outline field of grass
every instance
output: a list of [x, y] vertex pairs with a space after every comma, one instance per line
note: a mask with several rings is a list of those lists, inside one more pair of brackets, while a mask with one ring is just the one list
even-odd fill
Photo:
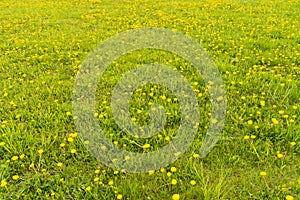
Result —
[[[300, 199], [300, 0], [206, 0], [202, 1], [192, 0], [153, 1], [145, 0], [112, 0], [64, 0], [60, 1], [40, 0], [23, 0], [15, 1], [1, 0], [0, 8], [0, 199], [174, 199], [289, 199]], [[122, 170], [115, 170], [104, 165], [89, 153], [76, 130], [72, 108], [72, 98], [73, 86], [76, 75], [87, 55], [103, 41], [122, 31], [145, 27], [154, 27], [167, 28], [187, 35], [201, 45], [210, 55], [221, 73], [226, 89], [227, 106], [226, 121], [219, 142], [205, 158], [199, 158], [199, 150], [209, 124], [211, 106], [207, 87], [202, 78], [191, 64], [177, 55], [161, 50], [145, 49], [125, 54], [113, 62], [102, 76], [97, 89], [97, 106], [95, 114], [106, 135], [115, 145], [127, 150], [142, 153], [156, 150], [172, 141], [180, 122], [180, 111], [174, 94], [162, 86], [154, 84], [139, 87], [134, 93], [130, 102], [131, 119], [141, 126], [149, 123], [149, 107], [156, 102], [163, 105], [167, 113], [167, 126], [153, 138], [143, 139], [127, 136], [115, 123], [111, 113], [111, 93], [115, 85], [125, 72], [141, 64], [156, 63], [169, 65], [187, 79], [197, 95], [201, 116], [197, 137], [185, 154], [169, 166], [146, 173], [128, 173]]]

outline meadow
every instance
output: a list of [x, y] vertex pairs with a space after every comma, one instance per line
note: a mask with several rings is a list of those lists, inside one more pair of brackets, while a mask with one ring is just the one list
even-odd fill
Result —
[[[2, 0], [0, 4], [0, 192], [0, 199], [171, 199], [175, 200], [184, 199], [284, 199], [291, 200], [300, 198], [300, 10], [300, 0], [206, 0], [202, 1], [190, 0], [154, 1], [144, 0], [118, 0], [114, 1], [102, 0], [64, 0], [60, 1], [40, 0], [20, 0], [16, 1]], [[111, 64], [99, 80], [96, 97], [97, 103], [95, 115], [106, 135], [113, 144], [125, 150], [144, 153], [155, 150], [169, 143], [178, 128], [180, 112], [175, 94], [158, 84], [152, 84], [140, 87], [134, 92], [130, 101], [130, 113], [134, 122], [142, 126], [149, 123], [149, 107], [155, 103], [162, 104], [167, 113], [167, 127], [152, 138], [144, 139], [127, 136], [115, 123], [111, 111], [111, 93], [115, 85], [125, 72], [141, 64], [158, 63], [171, 66], [188, 80], [197, 96], [201, 117], [196, 139], [186, 152], [172, 164], [158, 170], [151, 170], [146, 173], [130, 173], [108, 167], [92, 156], [85, 146], [87, 141], [81, 140], [74, 123], [74, 116], [72, 112], [72, 97], [74, 81], [87, 55], [104, 40], [124, 31], [144, 27], [158, 27], [170, 29], [184, 34], [196, 41], [207, 51], [217, 66], [224, 81], [227, 103], [226, 120], [219, 142], [205, 158], [199, 158], [199, 151], [209, 123], [211, 107], [207, 85], [191, 64], [177, 55], [161, 50], [145, 49], [125, 54]]]

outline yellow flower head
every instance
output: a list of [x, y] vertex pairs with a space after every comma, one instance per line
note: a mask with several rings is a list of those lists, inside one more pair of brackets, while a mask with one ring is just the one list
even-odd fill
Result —
[[172, 199], [173, 200], [179, 200], [180, 199], [180, 195], [178, 194], [173, 194]]
[[6, 180], [2, 180], [0, 185], [1, 187], [5, 187], [7, 185], [7, 181]]
[[176, 185], [177, 184], [177, 180], [176, 179], [172, 179], [171, 182], [172, 185]]
[[195, 180], [191, 180], [190, 183], [192, 186], [196, 185], [196, 181]]
[[177, 168], [175, 167], [171, 167], [171, 172], [176, 172], [177, 170]]
[[287, 195], [286, 198], [286, 200], [294, 200], [294, 197], [290, 195]]
[[262, 176], [266, 176], [268, 174], [264, 171], [261, 171], [260, 174]]

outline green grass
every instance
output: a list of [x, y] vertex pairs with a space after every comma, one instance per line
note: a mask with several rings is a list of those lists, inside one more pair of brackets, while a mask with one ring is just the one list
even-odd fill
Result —
[[[299, 0], [241, 1], [236, 0], [176, 1], [74, 1], [12, 1], [5, 0], [0, 2], [0, 173], [0, 199], [117, 199], [121, 193], [123, 199], [172, 199], [173, 194], [179, 194], [181, 199], [286, 199], [289, 195], [299, 200], [300, 192], [300, 77], [300, 23], [299, 19], [300, 4]], [[197, 41], [210, 55], [218, 67], [225, 83], [227, 99], [227, 118], [220, 140], [208, 156], [203, 159], [197, 158], [209, 121], [209, 112], [211, 108], [208, 90], [203, 80], [190, 63], [177, 56], [167, 52], [156, 50], [141, 50], [124, 55], [110, 65], [99, 82], [97, 96], [97, 110], [99, 121], [108, 137], [120, 147], [131, 151], [142, 152], [152, 151], [168, 143], [168, 137], [172, 140], [180, 121], [180, 111], [172, 93], [165, 88], [154, 84], [141, 87], [132, 96], [130, 110], [138, 125], [146, 125], [149, 121], [149, 102], [162, 104], [168, 113], [168, 124], [162, 132], [150, 139], [138, 139], [126, 135], [117, 126], [112, 117], [110, 107], [110, 95], [114, 86], [125, 72], [141, 64], [150, 63], [168, 64], [185, 76], [197, 94], [200, 107], [201, 120], [197, 137], [186, 153], [174, 163], [160, 170], [143, 174], [131, 174], [109, 168], [91, 156], [76, 133], [72, 113], [72, 94], [75, 77], [83, 61], [90, 51], [107, 38], [123, 31], [142, 27], [160, 27], [172, 29], [185, 34]], [[150, 143], [150, 149], [141, 149], [144, 143]], [[175, 167], [177, 172], [171, 172], [171, 167]], [[177, 180], [177, 184], [172, 185], [172, 179]], [[191, 179], [195, 181], [195, 185], [190, 184]], [[259, 174], [266, 171], [265, 177]]]

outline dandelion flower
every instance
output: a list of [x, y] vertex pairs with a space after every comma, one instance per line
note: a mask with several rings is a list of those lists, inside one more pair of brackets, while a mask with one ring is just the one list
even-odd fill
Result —
[[296, 145], [296, 142], [292, 142], [291, 141], [290, 146], [292, 146], [292, 147]]
[[117, 197], [118, 200], [121, 200], [123, 196], [120, 194], [118, 194]]
[[176, 179], [172, 179], [171, 182], [172, 185], [176, 185], [177, 184], [177, 180]]
[[285, 111], [281, 110], [280, 109], [279, 114], [283, 115], [281, 114], [284, 114], [284, 112]]
[[5, 187], [7, 185], [7, 181], [6, 180], [2, 180], [0, 185], [1, 187]]
[[283, 154], [279, 153], [277, 155], [278, 158], [283, 158]]
[[87, 186], [85, 190], [87, 191], [90, 191], [91, 189], [91, 187], [89, 186], [88, 187]]
[[110, 180], [108, 183], [108, 185], [112, 186], [114, 184], [113, 180]]
[[148, 173], [150, 174], [148, 175], [152, 175], [156, 172], [154, 170], [150, 170]]
[[262, 176], [266, 176], [268, 174], [264, 171], [261, 171], [260, 174]]
[[141, 147], [144, 149], [146, 149], [150, 148], [150, 144], [145, 144]]
[[193, 153], [193, 158], [199, 158], [201, 156], [199, 154], [195, 153], [194, 155]]
[[277, 125], [279, 122], [276, 118], [272, 118], [271, 120], [273, 123], [273, 124]]
[[5, 142], [0, 142], [0, 146], [5, 146]]
[[45, 151], [42, 149], [41, 149], [37, 151], [39, 152], [37, 153], [41, 154]]
[[19, 179], [19, 176], [17, 175], [15, 175], [11, 177], [13, 178], [11, 179], [15, 180]]
[[74, 154], [77, 152], [76, 149], [71, 149], [71, 153]]
[[16, 161], [18, 160], [18, 156], [13, 156], [11, 159], [11, 160]]
[[287, 195], [286, 198], [286, 200], [294, 200], [294, 197], [290, 195]]
[[180, 195], [178, 194], [173, 194], [172, 199], [173, 200], [179, 200], [180, 199]]
[[191, 180], [190, 183], [192, 186], [196, 185], [196, 181], [195, 180]]
[[243, 139], [247, 140], [251, 137], [247, 135], [243, 137], [245, 138]]
[[255, 139], [257, 137], [254, 135], [249, 136], [252, 138], [250, 139]]
[[171, 172], [176, 172], [177, 171], [176, 167], [171, 167]]
[[60, 167], [64, 164], [60, 162], [56, 164], [58, 165], [56, 166]]

